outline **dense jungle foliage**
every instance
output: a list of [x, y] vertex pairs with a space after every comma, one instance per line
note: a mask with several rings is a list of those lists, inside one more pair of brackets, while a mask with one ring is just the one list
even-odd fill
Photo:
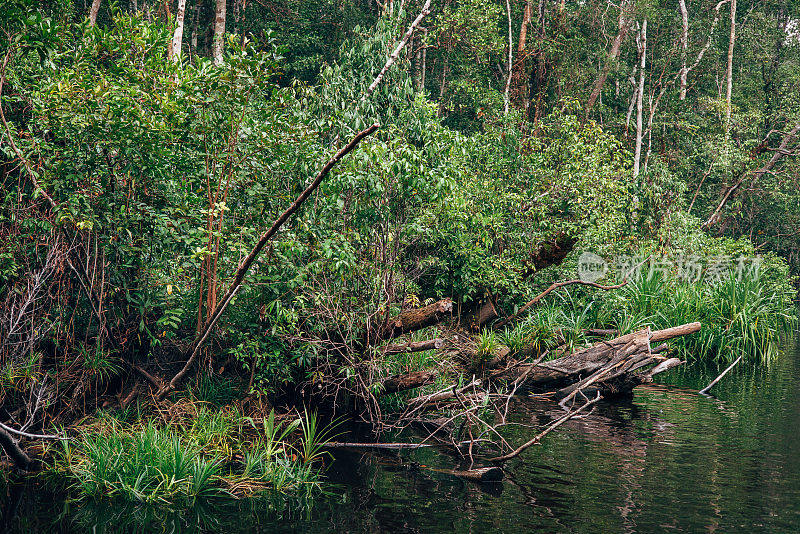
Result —
[[[228, 400], [301, 407], [331, 375], [342, 389], [379, 397], [385, 377], [442, 364], [435, 350], [384, 356], [369, 334], [399, 313], [450, 297], [456, 318], [490, 300], [504, 317], [512, 314], [553, 282], [577, 278], [582, 252], [629, 261], [637, 270], [611, 269], [598, 282], [628, 284], [610, 292], [577, 285], [560, 290], [504, 328], [476, 333], [477, 358], [487, 358], [500, 343], [513, 350], [534, 342], [543, 351], [585, 346], [593, 327], [628, 333], [644, 326], [663, 328], [701, 320], [704, 331], [674, 344], [673, 353], [687, 360], [768, 360], [776, 356], [776, 340], [794, 324], [795, 275], [800, 269], [800, 189], [797, 184], [800, 119], [800, 3], [784, 0], [568, 2], [472, 0], [435, 1], [374, 92], [367, 90], [423, 6], [421, 2], [296, 0], [59, 1], [7, 0], [0, 7], [2, 136], [0, 168], [0, 421], [41, 430], [121, 405], [123, 414], [101, 415], [78, 448], [58, 451], [56, 465], [95, 493], [113, 493], [146, 500], [160, 479], [142, 478], [118, 456], [137, 439], [169, 452], [173, 469], [197, 472], [169, 491], [194, 498], [225, 460], [251, 440], [242, 427], [204, 459], [200, 437], [180, 438], [125, 407], [138, 392], [135, 379], [157, 384], [179, 371], [197, 335], [218, 307], [238, 267], [273, 220], [292, 203], [333, 153], [374, 122], [380, 126], [341, 161], [261, 253], [205, 343], [189, 380], [189, 400], [232, 388]], [[261, 455], [288, 465], [277, 488], [314, 477], [305, 465], [320, 453], [293, 454], [284, 448]], [[246, 458], [249, 474], [213, 488], [237, 493], [244, 477], [258, 488], [276, 469]], [[103, 453], [117, 458], [127, 486], [106, 487], [97, 471]], [[406, 398], [401, 393], [382, 396], [375, 406], [391, 407]], [[692, 278], [677, 276], [686, 261], [704, 267]], [[178, 426], [213, 414], [192, 407]], [[292, 424], [292, 430], [317, 424], [309, 412]], [[427, 387], [432, 391], [448, 383], [443, 375]], [[413, 341], [436, 337], [436, 332], [414, 333]], [[318, 447], [314, 436], [293, 446]], [[184, 403], [185, 391], [169, 395]]]

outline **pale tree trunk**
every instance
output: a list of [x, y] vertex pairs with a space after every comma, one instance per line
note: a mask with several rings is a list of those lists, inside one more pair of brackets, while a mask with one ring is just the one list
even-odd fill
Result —
[[629, 105], [626, 116], [626, 123], [625, 134], [628, 138], [630, 125], [632, 114], [637, 100], [638, 90], [638, 85], [636, 77], [638, 66], [634, 65], [632, 72], [628, 79], [633, 89], [630, 100]]
[[646, 33], [647, 29], [647, 19], [644, 19], [640, 32], [639, 42], [640, 54], [640, 59], [639, 86], [637, 92], [637, 98], [636, 105], [637, 109], [635, 154], [633, 174], [634, 179], [638, 177], [640, 169], [643, 132], [643, 98], [645, 78], [647, 39]]
[[595, 82], [586, 107], [586, 116], [588, 117], [589, 113], [600, 95], [602, 88], [613, 65], [619, 55], [621, 46], [628, 29], [628, 22], [626, 19], [627, 3], [622, 2], [620, 6], [619, 23], [618, 21], [619, 28], [618, 33], [613, 42], [606, 63]]
[[226, 16], [226, 0], [216, 0], [216, 4], [212, 52], [214, 63], [217, 65], [221, 65], [223, 61], [223, 51]]
[[687, 67], [688, 27], [688, 12], [685, 0], [679, 0], [679, 4], [681, 15], [682, 26], [681, 41], [680, 40], [682, 67], [680, 73], [680, 100], [685, 100], [687, 88], [687, 76], [688, 72]]
[[184, 27], [186, 0], [178, 0], [176, 15], [176, 25], [168, 56], [168, 58], [176, 62], [180, 61], [182, 42]]
[[197, 47], [198, 43], [198, 30], [199, 18], [200, 6], [195, 4], [193, 18], [191, 39], [190, 44], [190, 54], [192, 55], [196, 54]]
[[731, 1], [732, 0], [720, 0], [714, 8], [714, 15], [707, 39], [704, 45], [699, 52], [692, 65], [685, 69], [685, 74], [686, 76], [698, 66], [709, 48], [713, 38], [715, 30], [720, 18], [720, 10], [722, 6]]
[[91, 26], [95, 26], [101, 2], [101, 0], [93, 0], [92, 4], [90, 8], [89, 17], [89, 21]]
[[504, 115], [508, 115], [509, 105], [509, 96], [513, 71], [513, 45], [512, 22], [511, 9], [509, 0], [506, 0], [506, 5], [508, 24], [508, 69], [504, 95]]
[[731, 23], [727, 63], [727, 76], [726, 99], [726, 119], [725, 126], [726, 138], [729, 134], [731, 113], [731, 103], [733, 76], [732, 68], [734, 47], [735, 43], [736, 15], [737, 0], [731, 0], [731, 13], [730, 17]]
[[420, 82], [421, 90], [424, 91], [425, 89], [426, 67], [427, 68], [426, 62], [427, 40], [428, 31], [427, 28], [420, 28], [423, 33], [422, 63], [421, 68], [421, 78]]

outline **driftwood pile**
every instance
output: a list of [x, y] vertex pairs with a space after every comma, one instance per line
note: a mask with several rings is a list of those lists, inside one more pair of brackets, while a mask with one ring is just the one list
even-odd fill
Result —
[[[411, 390], [431, 384], [442, 376], [453, 377], [453, 362], [460, 364], [461, 376], [452, 386], [407, 400], [403, 411], [392, 416], [382, 415], [395, 428], [415, 427], [428, 434], [420, 443], [335, 443], [331, 447], [399, 450], [433, 445], [448, 447], [470, 462], [468, 468], [449, 471], [453, 475], [472, 480], [496, 480], [503, 477], [499, 465], [475, 467], [474, 463], [502, 464], [538, 442], [547, 434], [570, 419], [586, 415], [599, 400], [628, 395], [639, 385], [652, 382], [655, 375], [682, 364], [682, 360], [666, 355], [668, 340], [698, 332], [702, 328], [698, 322], [655, 331], [648, 328], [597, 342], [591, 346], [569, 352], [560, 347], [555, 353], [558, 357], [547, 360], [548, 353], [540, 354], [536, 346], [526, 346], [514, 352], [503, 346], [497, 347], [492, 355], [477, 357], [477, 346], [471, 335], [480, 329], [504, 326], [516, 318], [500, 319], [493, 303], [484, 303], [460, 319], [453, 317], [453, 303], [447, 298], [427, 306], [403, 312], [372, 332], [372, 343], [380, 347], [358, 363], [363, 369], [378, 365], [381, 357], [398, 353], [437, 350], [442, 360], [452, 364], [445, 368], [419, 369], [380, 379], [379, 395]], [[522, 393], [545, 397], [562, 406], [564, 413], [529, 441], [517, 447], [510, 446], [497, 429], [505, 425], [511, 397]], [[398, 338], [432, 325], [439, 325], [440, 336], [427, 340], [398, 343]], [[614, 336], [614, 330], [593, 330], [591, 335]], [[542, 296], [559, 287], [580, 281], [558, 283], [547, 290]], [[584, 284], [606, 289], [621, 287]], [[477, 368], [473, 363], [477, 360], [484, 362]]]

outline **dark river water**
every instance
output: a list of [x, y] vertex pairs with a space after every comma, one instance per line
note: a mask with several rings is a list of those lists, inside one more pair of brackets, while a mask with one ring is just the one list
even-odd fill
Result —
[[[269, 497], [182, 510], [70, 502], [32, 483], [3, 488], [3, 527], [11, 532], [330, 532], [658, 532], [800, 532], [800, 350], [792, 349], [768, 367], [736, 369], [713, 388], [713, 398], [696, 394], [718, 371], [691, 367], [661, 375], [661, 384], [637, 389], [632, 400], [601, 404], [585, 419], [570, 421], [507, 465], [504, 482], [481, 486], [434, 470], [454, 467], [455, 459], [431, 448], [397, 454], [341, 452], [328, 471], [328, 494], [306, 505]], [[562, 412], [552, 406], [521, 397], [514, 405], [514, 422], [540, 427]], [[510, 434], [512, 443], [523, 443], [536, 430], [517, 425]]]

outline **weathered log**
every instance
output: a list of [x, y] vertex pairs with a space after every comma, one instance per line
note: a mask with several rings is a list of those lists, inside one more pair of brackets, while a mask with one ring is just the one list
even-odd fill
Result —
[[431, 447], [435, 446], [434, 444], [424, 443], [366, 443], [344, 442], [328, 442], [322, 445], [326, 448], [341, 448], [364, 449], [400, 450], [409, 449], [415, 449], [425, 447]]
[[383, 393], [386, 394], [412, 389], [432, 383], [438, 375], [435, 371], [422, 370], [424, 371], [417, 371], [401, 375], [392, 376], [383, 380], [382, 385]]
[[665, 341], [677, 337], [688, 335], [697, 332], [701, 329], [701, 322], [695, 322], [652, 332], [650, 339], [651, 344]]
[[499, 317], [495, 304], [490, 298], [488, 298], [480, 303], [477, 307], [466, 315], [462, 324], [465, 324], [468, 329], [474, 332], [480, 331], [483, 327]]
[[433, 339], [416, 342], [411, 342], [404, 344], [387, 345], [382, 352], [386, 355], [417, 352], [429, 350], [440, 349], [444, 346], [444, 340], [440, 338]]
[[28, 469], [33, 462], [29, 456], [25, 452], [18, 444], [11, 434], [1, 427], [0, 428], [0, 446], [12, 460], [15, 466], [21, 469]]
[[440, 322], [451, 314], [453, 309], [452, 299], [446, 298], [429, 305], [419, 308], [404, 311], [390, 320], [380, 328], [376, 337], [381, 340], [386, 340], [395, 338], [436, 324]]
[[448, 388], [429, 395], [424, 395], [410, 399], [407, 403], [408, 407], [412, 409], [429, 404], [433, 404], [454, 398], [457, 394], [461, 394], [472, 388], [481, 387], [482, 381], [480, 380], [474, 380], [458, 389], [456, 384]]
[[590, 328], [585, 330], [585, 334], [593, 336], [606, 336], [618, 334], [618, 330], [614, 329], [604, 329]]
[[[586, 378], [613, 362], [619, 362], [637, 352], [645, 354], [651, 358], [650, 342], [660, 342], [699, 331], [701, 327], [699, 321], [671, 328], [651, 332], [647, 329], [629, 334], [607, 341], [602, 341], [590, 347], [550, 361], [536, 364], [522, 364], [503, 374], [499, 377], [514, 380], [524, 375], [525, 379], [521, 387], [525, 389], [550, 389], [568, 386]], [[642, 338], [644, 331], [649, 336], [648, 343], [644, 344]], [[636, 365], [642, 361], [633, 361], [630, 365]], [[605, 376], [606, 380], [616, 375]]]
[[655, 375], [685, 363], [677, 358], [670, 358], [668, 359], [654, 359], [643, 364], [645, 366], [658, 362], [654, 367], [645, 370], [641, 372], [629, 372], [601, 382], [595, 386], [591, 386], [585, 389], [581, 390], [582, 394], [590, 397], [595, 394], [600, 393], [604, 398], [609, 399], [615, 397], [626, 397], [632, 394], [633, 389], [643, 384], [651, 383]]

